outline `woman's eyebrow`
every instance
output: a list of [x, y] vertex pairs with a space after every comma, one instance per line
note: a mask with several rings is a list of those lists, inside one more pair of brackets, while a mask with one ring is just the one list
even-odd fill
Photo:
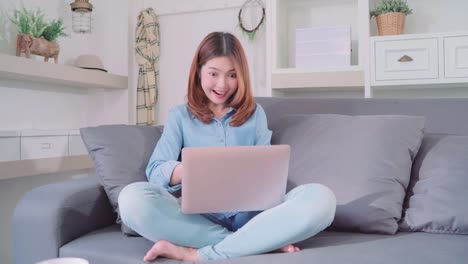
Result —
[[[207, 68], [212, 69], [218, 71], [223, 71], [215, 67], [209, 67]], [[235, 70], [235, 69], [231, 69], [226, 72], [236, 71]]]

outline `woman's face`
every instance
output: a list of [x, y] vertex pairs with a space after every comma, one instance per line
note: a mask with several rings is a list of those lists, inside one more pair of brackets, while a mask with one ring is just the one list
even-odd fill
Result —
[[207, 61], [202, 67], [200, 72], [201, 84], [202, 88], [204, 92], [211, 102], [212, 106], [226, 106], [226, 102], [236, 91], [238, 87], [238, 82], [236, 72], [233, 64], [230, 58], [224, 56], [220, 57], [216, 57]]

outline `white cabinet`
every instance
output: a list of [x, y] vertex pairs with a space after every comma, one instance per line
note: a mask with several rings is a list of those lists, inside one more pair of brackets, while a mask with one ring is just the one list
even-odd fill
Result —
[[68, 131], [54, 130], [43, 130], [45, 131], [37, 130], [29, 130], [21, 132], [21, 160], [36, 159], [56, 157], [67, 156], [69, 151], [68, 148]]
[[444, 46], [445, 68], [445, 78], [468, 78], [468, 35], [464, 36], [453, 36], [444, 38]]
[[377, 81], [390, 80], [400, 80], [423, 79], [434, 79], [438, 78], [438, 42], [436, 38], [429, 38], [425, 39], [412, 39], [400, 40], [378, 41], [375, 42], [375, 64], [376, 70], [375, 77]]
[[78, 130], [25, 130], [21, 131], [0, 131], [0, 173], [0, 180], [26, 176], [38, 175], [93, 168], [94, 165], [82, 141]]
[[467, 85], [468, 81], [468, 32], [461, 32], [447, 33], [415, 34], [410, 34], [394, 36], [371, 37], [371, 85], [376, 88], [383, 88], [392, 87], [399, 88], [403, 87], [408, 88], [432, 88], [455, 87], [463, 87]]
[[20, 132], [18, 131], [0, 131], [0, 162], [2, 161], [6, 161], [19, 160], [20, 158]]
[[80, 135], [79, 130], [24, 130], [22, 131], [0, 131], [0, 162], [7, 161], [29, 160], [59, 157], [72, 156], [89, 155]]

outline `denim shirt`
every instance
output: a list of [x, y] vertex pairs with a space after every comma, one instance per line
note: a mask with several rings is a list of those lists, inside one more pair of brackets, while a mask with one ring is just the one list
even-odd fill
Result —
[[[236, 110], [231, 107], [221, 119], [213, 118], [208, 125], [203, 123], [190, 113], [187, 104], [182, 104], [171, 109], [161, 137], [158, 142], [153, 152], [146, 169], [146, 174], [149, 182], [159, 185], [167, 189], [171, 193], [181, 190], [181, 184], [169, 186], [170, 179], [173, 171], [179, 163], [178, 158], [183, 147], [220, 146], [239, 146], [262, 145], [270, 145], [272, 132], [268, 129], [266, 116], [262, 107], [258, 103], [254, 112], [246, 122], [240, 126], [234, 127], [229, 125]], [[224, 213], [209, 214], [213, 217], [220, 219], [234, 216], [237, 212], [228, 212]]]

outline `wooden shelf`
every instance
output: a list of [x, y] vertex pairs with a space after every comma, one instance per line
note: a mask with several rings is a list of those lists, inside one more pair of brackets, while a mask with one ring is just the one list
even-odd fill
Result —
[[350, 66], [352, 67], [340, 69], [318, 70], [317, 71], [313, 70], [289, 68], [279, 69], [273, 70], [272, 75], [272, 88], [282, 90], [284, 91], [290, 89], [322, 90], [336, 88], [343, 90], [364, 90], [364, 71], [359, 66]]
[[0, 78], [37, 82], [78, 87], [89, 88], [128, 89], [128, 78], [125, 76], [111, 74], [96, 70], [88, 70], [75, 67], [68, 65], [56, 64], [50, 61], [47, 63], [30, 59], [3, 54], [0, 54]]
[[0, 180], [20, 177], [63, 172], [84, 169], [89, 169], [95, 167], [91, 159], [88, 155], [78, 155], [76, 156], [70, 156], [51, 158], [37, 159], [29, 160], [7, 161], [0, 162]]

